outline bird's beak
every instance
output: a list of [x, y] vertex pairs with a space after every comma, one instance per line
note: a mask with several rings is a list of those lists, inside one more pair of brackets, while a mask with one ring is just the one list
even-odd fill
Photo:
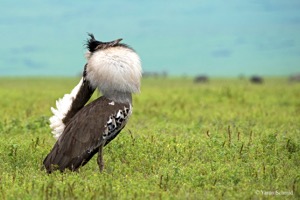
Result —
[[112, 47], [118, 44], [122, 39], [118, 39], [110, 42], [98, 42], [100, 43], [95, 49], [95, 50], [109, 48], [107, 47]]
[[109, 42], [111, 46], [115, 46], [116, 45], [121, 41], [122, 41], [122, 38]]

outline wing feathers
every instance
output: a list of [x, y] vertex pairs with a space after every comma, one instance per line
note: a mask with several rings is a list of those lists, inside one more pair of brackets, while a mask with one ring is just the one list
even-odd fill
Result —
[[[120, 131], [124, 128], [131, 112], [128, 112], [131, 108], [130, 104], [124, 103], [115, 103], [114, 105], [108, 104], [112, 101], [102, 96], [96, 100], [86, 105], [74, 115], [67, 124], [58, 140], [51, 151], [44, 160], [44, 165], [48, 172], [49, 173], [58, 169], [62, 171], [67, 168], [73, 171], [77, 170], [81, 166], [87, 163], [98, 150], [103, 143], [106, 145], [117, 136]], [[127, 113], [127, 115], [123, 114], [123, 118], [121, 113]]]
[[132, 112], [132, 108], [130, 104], [127, 106], [125, 106], [117, 111], [115, 114], [110, 116], [108, 120], [106, 126], [105, 124], [105, 129], [103, 134], [103, 138], [106, 142], [105, 145], [106, 145], [115, 138], [124, 127], [126, 124]]

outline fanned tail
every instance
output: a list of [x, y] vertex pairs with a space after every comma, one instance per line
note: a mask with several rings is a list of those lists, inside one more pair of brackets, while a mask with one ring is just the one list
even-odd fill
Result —
[[53, 115], [49, 120], [50, 120], [50, 127], [55, 138], [58, 139], [59, 137], [63, 132], [66, 124], [65, 125], [64, 120], [70, 110], [71, 110], [72, 106], [73, 103], [83, 84], [83, 77], [78, 84], [76, 86], [71, 92], [70, 94], [66, 94], [61, 98], [56, 101], [56, 109], [52, 107], [51, 108]]

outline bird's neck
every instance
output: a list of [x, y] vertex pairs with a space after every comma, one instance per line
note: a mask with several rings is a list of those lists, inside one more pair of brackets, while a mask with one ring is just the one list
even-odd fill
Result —
[[132, 94], [128, 92], [123, 92], [112, 90], [114, 91], [105, 91], [105, 93], [103, 93], [104, 96], [109, 99], [116, 102], [121, 103], [127, 103], [132, 104]]

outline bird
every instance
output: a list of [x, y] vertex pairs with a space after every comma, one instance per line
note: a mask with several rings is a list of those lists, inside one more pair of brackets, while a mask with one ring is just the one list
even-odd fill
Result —
[[[53, 114], [49, 119], [52, 132], [57, 140], [49, 154], [45, 158], [43, 162], [43, 167], [49, 174], [58, 170], [62, 172], [66, 170], [76, 171], [87, 163], [98, 152], [97, 162], [101, 173], [104, 169], [103, 148], [113, 140], [127, 124], [128, 120], [132, 113], [132, 94], [140, 92], [142, 72], [141, 61], [139, 56], [133, 48], [121, 42], [122, 38], [108, 42], [102, 42], [95, 39], [94, 35], [89, 33], [89, 37], [86, 43], [87, 51], [85, 56], [87, 60], [82, 74], [82, 78], [72, 91], [56, 101], [56, 108], [50, 107]], [[93, 101], [87, 103], [97, 88], [102, 95]]]

